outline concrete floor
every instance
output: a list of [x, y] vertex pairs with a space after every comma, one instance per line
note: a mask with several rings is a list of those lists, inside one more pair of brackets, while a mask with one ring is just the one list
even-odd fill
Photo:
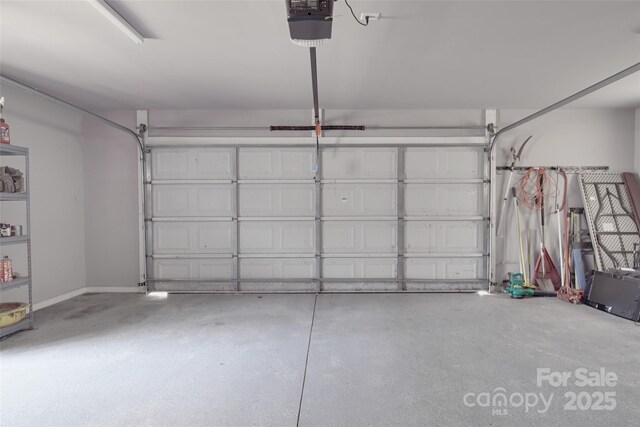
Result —
[[[173, 426], [183, 425], [276, 426], [541, 425], [550, 426], [637, 425], [640, 414], [640, 326], [585, 306], [574, 306], [552, 299], [512, 300], [502, 296], [431, 294], [379, 295], [356, 294], [296, 295], [170, 295], [166, 300], [138, 294], [94, 294], [81, 296], [36, 313], [36, 329], [9, 337], [0, 343], [0, 425], [5, 426], [101, 426], [134, 425]], [[615, 387], [578, 387], [574, 370], [598, 371], [601, 367], [618, 375]], [[566, 386], [536, 385], [536, 368], [573, 372]], [[603, 392], [615, 392], [614, 410], [594, 410], [587, 402]], [[478, 397], [494, 396], [500, 386], [513, 401], [503, 406], [478, 406]], [[566, 392], [585, 393], [582, 409], [564, 410]], [[518, 396], [533, 400], [533, 393], [552, 400], [546, 413], [542, 402], [526, 410]]]

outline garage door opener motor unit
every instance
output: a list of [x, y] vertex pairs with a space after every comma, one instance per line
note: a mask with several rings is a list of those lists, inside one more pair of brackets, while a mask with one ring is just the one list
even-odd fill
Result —
[[291, 39], [294, 43], [307, 47], [316, 47], [322, 44], [323, 40], [331, 38], [331, 34], [333, 17], [333, 6], [334, 0], [286, 0], [289, 27]]
[[[270, 126], [270, 131], [294, 131], [315, 130], [316, 142], [316, 151], [319, 145], [319, 138], [323, 130], [350, 130], [365, 131], [365, 126], [325, 126], [321, 125], [318, 95], [318, 83], [317, 70], [316, 47], [321, 45], [324, 40], [331, 39], [333, 16], [333, 6], [334, 0], [286, 0], [289, 29], [292, 42], [303, 47], [309, 47], [310, 53], [312, 81], [314, 119], [314, 126]], [[370, 16], [365, 16], [365, 24], [359, 21], [361, 25], [368, 25]], [[374, 14], [376, 19], [380, 19], [380, 14]], [[354, 17], [353, 11], [346, 1]]]

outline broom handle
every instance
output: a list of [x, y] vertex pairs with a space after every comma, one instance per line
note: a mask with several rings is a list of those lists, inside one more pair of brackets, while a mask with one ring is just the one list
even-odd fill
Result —
[[544, 231], [545, 227], [544, 206], [544, 177], [540, 171], [539, 170], [540, 176], [539, 180], [540, 186], [540, 213], [542, 233], [542, 237], [541, 240], [543, 248], [545, 247], [545, 235]]
[[511, 169], [508, 178], [506, 189], [502, 203], [499, 217], [497, 218], [496, 231], [496, 236], [498, 236], [501, 229], [501, 225], [503, 217], [507, 203], [509, 194], [512, 189], [511, 184], [513, 179], [515, 160], [511, 163]]
[[564, 250], [562, 242], [563, 240], [563, 232], [561, 222], [561, 216], [562, 212], [559, 205], [557, 205], [557, 216], [558, 232], [559, 250], [560, 254], [561, 274], [561, 286], [564, 287], [565, 285], [565, 278], [564, 257]]
[[521, 225], [518, 205], [518, 201], [515, 187], [511, 188], [514, 204], [514, 208], [517, 226], [518, 239], [519, 243], [520, 255], [520, 266], [523, 276], [525, 285], [528, 283], [528, 279], [526, 270], [525, 265], [524, 252], [522, 236], [522, 229]]
[[541, 169], [538, 170], [539, 175], [540, 193], [540, 207], [541, 229], [541, 262], [542, 266], [543, 278], [547, 277], [546, 276], [545, 255], [546, 250], [545, 245], [545, 229], [544, 206], [544, 176]]

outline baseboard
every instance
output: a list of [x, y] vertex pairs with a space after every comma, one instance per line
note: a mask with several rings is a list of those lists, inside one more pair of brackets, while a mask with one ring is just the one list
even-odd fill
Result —
[[86, 288], [81, 288], [74, 291], [69, 292], [33, 305], [33, 310], [36, 311], [67, 300], [84, 294], [86, 292]]
[[84, 287], [74, 291], [69, 292], [33, 305], [33, 310], [36, 311], [64, 301], [87, 293], [143, 293], [147, 291], [145, 287], [132, 286], [130, 287]]
[[146, 292], [146, 287], [134, 286], [125, 286], [121, 287], [86, 287], [85, 289], [86, 293], [142, 293]]

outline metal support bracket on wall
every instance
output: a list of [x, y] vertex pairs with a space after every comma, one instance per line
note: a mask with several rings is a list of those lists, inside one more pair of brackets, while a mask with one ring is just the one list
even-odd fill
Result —
[[153, 250], [153, 234], [151, 228], [152, 211], [151, 176], [151, 156], [150, 151], [146, 146], [145, 142], [148, 136], [149, 122], [149, 115], [147, 110], [138, 110], [136, 113], [136, 119], [143, 149], [143, 154], [138, 164], [138, 175], [139, 179], [138, 194], [139, 218], [140, 246], [139, 250], [140, 256], [140, 274], [143, 280], [147, 285], [147, 291], [153, 290], [153, 260], [152, 256]]
[[[314, 190], [315, 202], [315, 276], [317, 279], [317, 292], [323, 292], [323, 282], [319, 279], [323, 277], [322, 270], [323, 270], [322, 251], [323, 242], [322, 237], [322, 155], [318, 147], [316, 147], [315, 158]], [[321, 124], [324, 119], [324, 109], [319, 109], [318, 113]], [[314, 110], [312, 119], [315, 124], [315, 110]], [[317, 136], [314, 130], [312, 134], [313, 138]]]
[[397, 252], [396, 275], [398, 282], [398, 290], [402, 291], [406, 290], [405, 272], [404, 243], [405, 232], [404, 221], [405, 211], [404, 194], [405, 186], [404, 182], [405, 178], [405, 147], [398, 147], [396, 152], [397, 160], [397, 180], [396, 199], [397, 221]]
[[[497, 172], [496, 167], [495, 154], [486, 149], [486, 158], [484, 165], [483, 188], [484, 204], [483, 202], [484, 209], [483, 216], [489, 219], [484, 228], [485, 244], [485, 252], [489, 254], [486, 264], [487, 276], [489, 279], [489, 288], [495, 283], [496, 257], [496, 242], [492, 233], [494, 227], [495, 217], [495, 190]], [[489, 109], [484, 111], [485, 136], [488, 148], [491, 143], [492, 139], [496, 127], [498, 116], [497, 110], [493, 109]]]
[[239, 259], [240, 231], [239, 219], [240, 213], [239, 208], [239, 178], [240, 174], [239, 169], [239, 148], [235, 147], [232, 154], [233, 176], [233, 191], [234, 195], [233, 206], [233, 222], [232, 241], [233, 271], [233, 276], [235, 279], [235, 290], [240, 292], [240, 263]]

